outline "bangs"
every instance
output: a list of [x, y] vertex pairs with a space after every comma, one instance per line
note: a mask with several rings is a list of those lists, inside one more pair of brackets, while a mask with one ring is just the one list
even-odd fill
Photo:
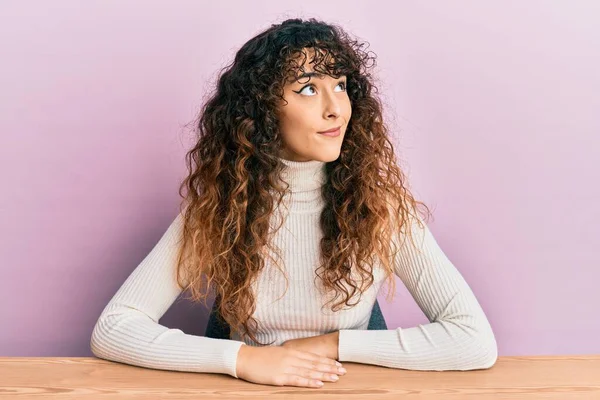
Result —
[[[342, 62], [345, 58], [341, 53], [337, 53], [325, 47], [311, 47], [307, 50], [303, 49], [299, 49], [290, 53], [284, 65], [284, 77], [286, 83], [300, 82], [301, 79], [308, 78], [307, 82], [312, 76], [319, 77], [326, 75], [330, 76], [336, 79], [351, 72], [348, 63]], [[312, 71], [307, 71], [306, 67], [309, 63], [312, 67]]]

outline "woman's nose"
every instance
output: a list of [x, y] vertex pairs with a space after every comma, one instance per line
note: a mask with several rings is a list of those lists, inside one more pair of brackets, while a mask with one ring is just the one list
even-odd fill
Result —
[[335, 94], [331, 94], [327, 96], [325, 101], [324, 112], [324, 116], [327, 118], [332, 117], [339, 117], [341, 113], [341, 109], [340, 100], [336, 98]]

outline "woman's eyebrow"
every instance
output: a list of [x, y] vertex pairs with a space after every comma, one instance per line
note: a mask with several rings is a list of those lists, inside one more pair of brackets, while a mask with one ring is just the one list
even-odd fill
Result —
[[306, 72], [295, 78], [297, 80], [307, 77], [310, 78], [314, 76], [321, 78], [325, 75], [324, 74], [312, 71], [310, 72]]
[[325, 74], [317, 72], [312, 71], [310, 72], [305, 72], [300, 75], [296, 77], [292, 77], [290, 80], [291, 83], [298, 81], [303, 78], [309, 78], [313, 77], [322, 78], [326, 75]]

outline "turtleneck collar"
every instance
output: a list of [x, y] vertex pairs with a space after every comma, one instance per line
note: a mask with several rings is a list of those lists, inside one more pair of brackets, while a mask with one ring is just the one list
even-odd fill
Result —
[[286, 166], [282, 174], [282, 179], [289, 184], [290, 191], [294, 193], [309, 192], [321, 189], [322, 185], [326, 182], [326, 175], [325, 168], [326, 162], [315, 160], [301, 162], [288, 160], [281, 158], [280, 159]]
[[319, 211], [324, 206], [321, 189], [326, 180], [325, 162], [316, 160], [301, 162], [288, 160], [281, 158], [280, 159], [285, 166], [280, 178], [289, 185], [289, 194], [285, 197], [286, 208], [290, 211], [296, 214], [301, 213], [313, 213]]

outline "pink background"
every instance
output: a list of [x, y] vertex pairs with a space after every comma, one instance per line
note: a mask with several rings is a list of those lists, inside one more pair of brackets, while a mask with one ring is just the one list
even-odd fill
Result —
[[[160, 238], [178, 210], [178, 186], [186, 171], [183, 156], [190, 144], [190, 124], [220, 68], [229, 63], [238, 47], [261, 30], [287, 17], [312, 16], [340, 24], [364, 41], [378, 56], [378, 75], [387, 118], [414, 191], [435, 212], [430, 227], [443, 249], [467, 279], [486, 311], [497, 336], [500, 355], [600, 353], [599, 289], [600, 273], [600, 148], [600, 3], [596, 1], [433, 1], [427, 2], [303, 1], [301, 6], [282, 6], [280, 1], [239, 2], [163, 1], [5, 1], [0, 2], [0, 183], [0, 256], [0, 356], [90, 356], [89, 341], [93, 325], [109, 299]], [[389, 327], [408, 327], [427, 321], [402, 284], [393, 305], [379, 298]], [[170, 309], [160, 323], [193, 334], [203, 334], [208, 311], [181, 301]]]

